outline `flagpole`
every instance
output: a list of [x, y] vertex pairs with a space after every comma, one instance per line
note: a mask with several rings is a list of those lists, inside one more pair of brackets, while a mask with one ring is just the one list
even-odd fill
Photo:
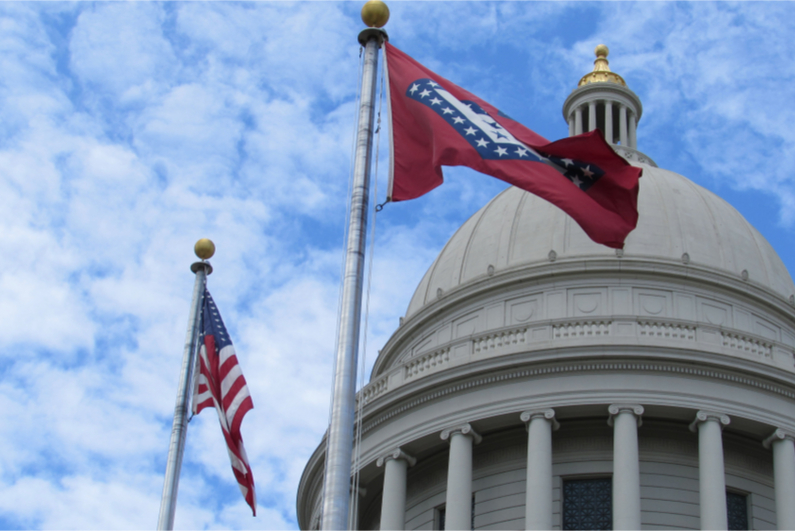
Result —
[[195, 245], [195, 253], [202, 261], [191, 264], [191, 270], [195, 275], [195, 281], [183, 357], [182, 367], [178, 389], [162, 497], [157, 530], [173, 530], [178, 487], [186, 437], [191, 386], [195, 364], [198, 322], [207, 274], [212, 274], [212, 266], [206, 260], [214, 255], [215, 245], [208, 239], [201, 239]]
[[350, 211], [344, 271], [341, 307], [338, 323], [339, 337], [332, 394], [331, 416], [327, 440], [321, 530], [347, 530], [349, 516], [354, 426], [356, 373], [362, 300], [365, 247], [366, 238], [377, 77], [378, 50], [387, 37], [386, 32], [380, 29], [388, 20], [388, 10], [383, 2], [368, 2], [362, 12], [362, 19], [370, 28], [359, 33], [359, 42], [365, 49], [361, 85], [361, 92]]

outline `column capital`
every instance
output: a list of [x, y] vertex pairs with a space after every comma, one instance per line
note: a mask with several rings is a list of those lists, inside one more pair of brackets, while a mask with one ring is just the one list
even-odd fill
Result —
[[453, 434], [458, 433], [472, 438], [475, 444], [479, 444], [481, 442], [482, 438], [474, 429], [469, 423], [465, 423], [465, 424], [445, 429], [441, 433], [441, 439], [446, 441], [446, 440], [450, 439]]
[[549, 409], [528, 410], [521, 413], [520, 418], [526, 425], [535, 418], [543, 418], [551, 422], [553, 430], [558, 430], [561, 426], [555, 418], [555, 413], [554, 409], [548, 408]]
[[408, 454], [402, 450], [402, 448], [398, 447], [392, 451], [382, 456], [377, 459], [376, 463], [378, 467], [382, 467], [388, 460], [396, 460], [401, 459], [407, 462], [408, 466], [414, 466], [416, 463], [416, 459]]
[[699, 409], [694, 420], [689, 426], [690, 432], [696, 432], [700, 423], [706, 422], [711, 420], [719, 423], [721, 430], [725, 426], [730, 424], [730, 417], [724, 413]]
[[623, 412], [629, 412], [638, 418], [637, 419], [638, 427], [642, 426], [642, 416], [645, 410], [640, 404], [613, 404], [608, 407], [609, 418], [608, 418], [607, 424], [612, 427], [614, 423], [614, 417]]
[[795, 433], [779, 428], [778, 428], [762, 442], [764, 449], [770, 449], [772, 443], [783, 440], [788, 439], [795, 442]]

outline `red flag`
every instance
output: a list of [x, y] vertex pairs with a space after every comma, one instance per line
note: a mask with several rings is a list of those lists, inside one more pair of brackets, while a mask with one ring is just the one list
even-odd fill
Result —
[[253, 477], [240, 432], [240, 426], [245, 415], [253, 406], [246, 382], [238, 363], [233, 345], [219, 313], [209, 292], [205, 287], [201, 317], [200, 348], [197, 363], [198, 367], [193, 402], [193, 413], [197, 414], [207, 407], [214, 407], [217, 411], [222, 430], [226, 443], [234, 474], [244, 498], [256, 517], [256, 501]]
[[465, 166], [500, 179], [550, 201], [571, 216], [595, 242], [614, 248], [623, 248], [625, 237], [636, 227], [638, 185], [641, 169], [630, 165], [607, 144], [598, 130], [550, 143], [542, 137], [507, 116], [494, 107], [429, 70], [390, 44], [384, 43], [389, 82], [392, 147], [390, 186], [390, 200], [399, 201], [417, 198], [443, 183], [442, 166]]

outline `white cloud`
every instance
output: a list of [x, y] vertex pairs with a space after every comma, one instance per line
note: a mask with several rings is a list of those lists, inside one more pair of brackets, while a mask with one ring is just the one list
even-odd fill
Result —
[[[209, 284], [232, 335], [256, 405], [242, 426], [259, 491], [260, 516], [253, 520], [235, 485], [214, 414], [206, 412], [191, 422], [177, 517], [177, 528], [282, 528], [295, 526], [295, 492], [303, 467], [325, 430], [333, 360], [343, 226], [358, 82], [358, 6], [344, 3], [190, 3], [0, 4], [0, 198], [0, 371], [0, 524], [13, 528], [149, 528], [156, 520], [193, 279], [189, 269], [194, 241], [209, 235], [218, 245]], [[791, 55], [786, 4], [682, 4], [396, 3], [388, 30], [396, 45], [549, 136], [562, 134], [561, 102], [591, 65], [593, 45], [608, 37], [614, 66], [643, 97], [646, 107], [639, 140], [654, 158], [697, 159], [698, 177], [777, 193], [785, 223], [792, 223], [793, 205], [791, 111], [787, 106], [793, 68], [781, 58]], [[368, 343], [368, 367], [395, 328], [425, 270], [460, 223], [506, 185], [465, 169], [448, 169], [445, 184], [423, 199], [389, 206], [379, 215]], [[382, 201], [387, 152], [383, 134], [379, 166]], [[752, 167], [743, 177], [732, 168]], [[770, 145], [779, 159], [770, 163]]]

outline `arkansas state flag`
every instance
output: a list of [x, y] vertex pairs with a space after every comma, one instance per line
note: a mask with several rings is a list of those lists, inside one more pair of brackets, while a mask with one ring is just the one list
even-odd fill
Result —
[[494, 107], [429, 70], [387, 42], [384, 46], [389, 83], [392, 148], [389, 199], [393, 202], [417, 198], [443, 183], [442, 166], [465, 166], [500, 179], [550, 201], [571, 216], [595, 242], [614, 248], [623, 248], [625, 237], [636, 227], [638, 185], [641, 169], [630, 165], [607, 144], [598, 130], [550, 143], [542, 137], [502, 113]]

